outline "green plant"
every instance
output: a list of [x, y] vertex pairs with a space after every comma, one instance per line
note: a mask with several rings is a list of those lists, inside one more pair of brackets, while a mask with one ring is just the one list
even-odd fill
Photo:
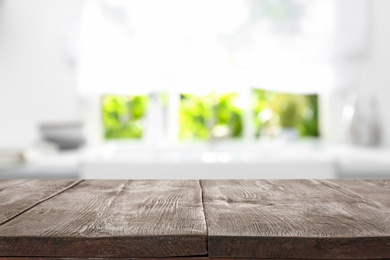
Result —
[[211, 93], [211, 94], [200, 96], [189, 94], [182, 94], [181, 99], [179, 113], [179, 139], [184, 140], [206, 140], [210, 138], [237, 138], [242, 136], [242, 130], [243, 126], [242, 117], [242, 109], [236, 104], [239, 97], [237, 93]]
[[316, 137], [320, 135], [319, 130], [318, 122], [319, 122], [318, 95], [307, 95], [306, 98], [306, 106], [304, 111], [303, 112], [302, 119], [299, 125], [298, 124], [299, 131], [302, 136], [314, 136]]
[[142, 121], [146, 113], [148, 106], [148, 96], [128, 96], [108, 95], [102, 96], [102, 115], [105, 139], [122, 139], [126, 138], [139, 139], [143, 136], [143, 126]]
[[265, 132], [271, 136], [276, 128], [293, 128], [297, 130], [300, 136], [305, 137], [315, 137], [319, 136], [318, 121], [318, 95], [307, 95], [289, 94], [263, 90], [261, 89], [253, 89], [253, 102], [254, 124], [256, 128], [256, 136], [258, 137]]
[[[199, 140], [207, 140], [213, 138], [240, 138], [243, 133], [243, 111], [238, 102], [240, 97], [237, 93], [213, 93], [206, 95], [181, 94], [179, 113], [179, 139], [184, 141]], [[253, 93], [252, 111], [254, 115], [253, 120], [257, 137], [266, 134], [272, 136], [278, 128], [295, 128], [301, 136], [319, 136], [318, 121], [318, 95], [298, 95], [274, 92], [254, 88]], [[147, 111], [149, 100], [149, 96], [130, 96], [104, 95], [102, 99], [102, 115], [105, 139], [138, 139], [142, 138], [144, 131], [143, 121]], [[167, 105], [169, 97], [165, 94], [159, 96], [160, 103]]]

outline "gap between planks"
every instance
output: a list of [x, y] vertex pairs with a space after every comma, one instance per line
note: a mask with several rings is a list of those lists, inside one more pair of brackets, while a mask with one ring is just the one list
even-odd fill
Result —
[[201, 193], [201, 203], [203, 215], [205, 223], [206, 233], [207, 234], [206, 247], [207, 256], [209, 256], [209, 244], [208, 237], [209, 239], [208, 224], [205, 210], [204, 197], [204, 190], [202, 184], [202, 180], [198, 180], [198, 183], [200, 187]]
[[75, 187], [84, 181], [84, 179], [80, 179], [82, 180], [77, 181], [74, 183], [65, 188], [54, 193], [48, 196], [33, 204], [25, 209], [24, 209], [12, 216], [1, 222], [0, 221], [0, 226], [4, 225], [5, 224], [23, 214], [37, 206], [46, 201], [58, 195]]

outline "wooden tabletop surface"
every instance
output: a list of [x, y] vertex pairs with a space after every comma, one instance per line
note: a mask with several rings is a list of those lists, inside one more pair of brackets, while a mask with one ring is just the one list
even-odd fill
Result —
[[0, 258], [19, 257], [106, 258], [150, 258], [173, 257], [180, 259], [236, 258], [257, 259], [390, 259], [390, 180], [159, 180], [0, 180]]

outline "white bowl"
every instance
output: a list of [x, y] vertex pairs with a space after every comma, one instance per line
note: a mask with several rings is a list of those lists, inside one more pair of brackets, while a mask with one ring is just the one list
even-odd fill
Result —
[[67, 123], [49, 123], [41, 124], [40, 127], [41, 134], [44, 140], [56, 144], [61, 150], [66, 149], [75, 149], [81, 147], [86, 141], [83, 124], [78, 122], [71, 122]]

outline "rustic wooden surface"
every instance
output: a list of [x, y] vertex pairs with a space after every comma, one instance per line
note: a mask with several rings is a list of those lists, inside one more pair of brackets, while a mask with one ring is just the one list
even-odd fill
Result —
[[141, 181], [89, 180], [82, 182], [69, 190], [41, 203], [18, 217], [11, 220], [0, 226], [0, 256], [72, 257], [159, 257], [182, 256], [199, 256], [207, 254], [207, 234], [202, 204], [201, 189], [198, 181]]
[[79, 182], [75, 180], [0, 180], [0, 225], [6, 222], [42, 202], [61, 192], [66, 190]]
[[[123, 259], [130, 260], [253, 260], [253, 258], [217, 258], [205, 257], [201, 256], [199, 257], [178, 257], [156, 258], [97, 258], [98, 259], [111, 260], [125, 260]], [[67, 260], [71, 260], [92, 259], [91, 258], [53, 258], [31, 257], [0, 257], [0, 260], [45, 260], [52, 259], [61, 260], [59, 259]], [[284, 258], [282, 259], [277, 259], [280, 260], [291, 260], [291, 258]], [[305, 258], [301, 260], [317, 260], [315, 259]], [[261, 259], [264, 260], [276, 260], [273, 258], [268, 258], [266, 259]], [[323, 260], [333, 260], [331, 259], [320, 259]], [[342, 259], [345, 260], [354, 260], [352, 259]], [[383, 260], [388, 260], [388, 258], [387, 258]], [[92, 258], [93, 259], [97, 259], [96, 258]]]
[[362, 259], [377, 258], [390, 259], [390, 181], [336, 180], [331, 181], [307, 180], [225, 180], [207, 180], [201, 182], [206, 220], [208, 228], [208, 256], [213, 257], [275, 258], [318, 259]]
[[[236, 258], [226, 257], [222, 258], [218, 257], [196, 256], [191, 256], [187, 257], [168, 257], [148, 258], [150, 257], [144, 258], [71, 258], [67, 257], [63, 258], [43, 257], [0, 257], [0, 260], [46, 260], [50, 259], [57, 260], [86, 260], [90, 259], [95, 260], [101, 260], [99, 259], [106, 260], [148, 260], [252, 260], [255, 258]], [[303, 258], [301, 259], [293, 259], [296, 260], [318, 260], [318, 258]], [[277, 258], [277, 260], [291, 260], [294, 258]], [[260, 260], [275, 260], [275, 258], [263, 258]], [[389, 260], [389, 258], [377, 258], [374, 260]], [[320, 260], [333, 260], [336, 258], [328, 259], [324, 259], [324, 258]], [[354, 259], [340, 259], [343, 260], [356, 260]], [[366, 259], [369, 260], [371, 259]]]
[[0, 182], [0, 259], [15, 259], [32, 256], [36, 260], [42, 257], [85, 258], [141, 258], [156, 259], [162, 257], [177, 259], [254, 259], [390, 259], [390, 180], [207, 180], [203, 181], [113, 180], [88, 180], [84, 181], [66, 180], [6, 180]]

